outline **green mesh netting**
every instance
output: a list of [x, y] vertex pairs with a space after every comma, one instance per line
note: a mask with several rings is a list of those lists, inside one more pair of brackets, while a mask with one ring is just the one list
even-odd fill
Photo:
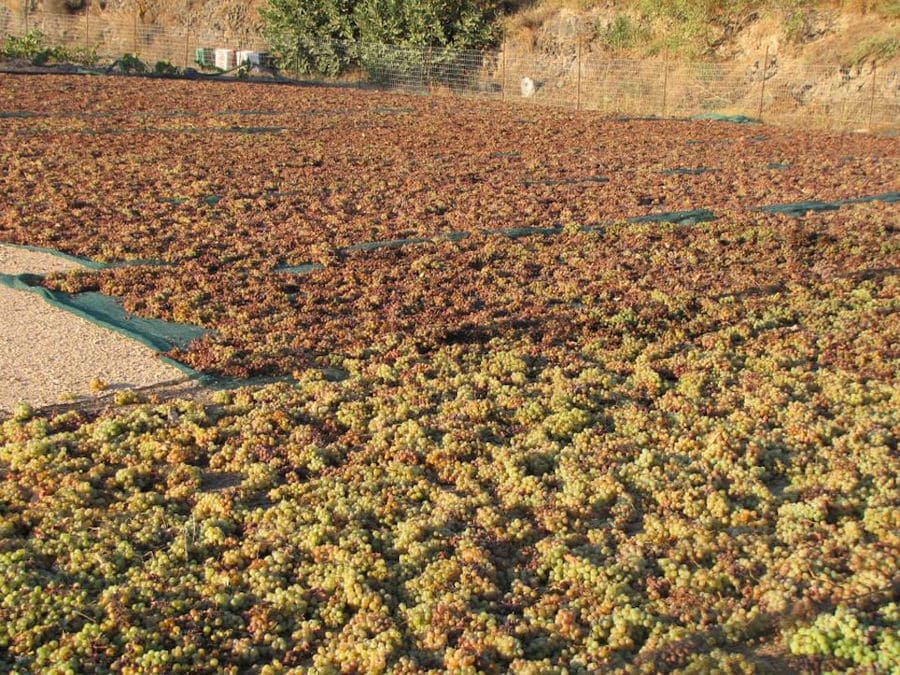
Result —
[[[0, 119], [7, 118], [99, 119], [134, 117], [141, 119], [158, 118], [198, 118], [206, 114], [198, 111], [176, 110], [168, 111], [0, 111]], [[276, 116], [284, 114], [278, 111], [266, 110], [224, 110], [212, 112], [214, 117], [246, 116]]]
[[778, 204], [759, 207], [752, 210], [760, 212], [783, 214], [791, 217], [800, 218], [811, 212], [835, 211], [844, 206], [879, 201], [889, 203], [900, 202], [900, 192], [893, 192], [880, 195], [860, 197], [834, 201], [808, 201], [786, 204]]
[[3, 243], [5, 247], [31, 251], [44, 254], [52, 255], [61, 259], [65, 260], [92, 270], [98, 270], [110, 268], [110, 264], [79, 257], [53, 249], [39, 246]]
[[304, 264], [292, 265], [280, 265], [274, 269], [277, 272], [298, 275], [306, 275], [318, 270], [324, 269], [323, 265], [316, 263], [302, 263]]
[[280, 112], [272, 110], [242, 110], [225, 110], [212, 113], [217, 116], [229, 116], [233, 115], [250, 116], [274, 116], [284, 114]]
[[[385, 248], [394, 248], [440, 241], [460, 241], [471, 236], [469, 232], [457, 231], [433, 237], [419, 237], [365, 242], [351, 245], [338, 249], [343, 253], [362, 251], [372, 251]], [[689, 225], [701, 222], [714, 220], [718, 217], [707, 208], [687, 211], [668, 212], [628, 218], [624, 221], [631, 223], [669, 223]], [[514, 239], [529, 236], [544, 236], [559, 235], [564, 231], [562, 227], [536, 227], [527, 226], [515, 228], [482, 229], [479, 233], [487, 235], [499, 235]], [[276, 267], [277, 272], [300, 275], [305, 275], [324, 268], [319, 263], [304, 263], [296, 265], [283, 264]], [[582, 232], [601, 231], [602, 227], [583, 226], [578, 228]]]
[[[265, 134], [279, 134], [288, 129], [284, 127], [268, 126], [238, 126], [209, 128], [170, 127], [145, 126], [133, 128], [103, 128], [89, 129], [83, 128], [61, 129], [53, 131], [54, 134], [64, 133], [91, 136], [107, 136], [151, 133], [179, 135], [228, 134], [260, 135]], [[18, 135], [33, 136], [39, 136], [49, 133], [47, 129], [37, 128], [17, 130]]]
[[[191, 198], [185, 197], [166, 197], [160, 196], [156, 198], [159, 203], [166, 203], [178, 206], [193, 200]], [[210, 206], [216, 206], [223, 198], [223, 196], [217, 195], [209, 195], [207, 196], [199, 197], [200, 203]]]
[[[451, 232], [444, 234], [431, 237], [413, 237], [398, 239], [366, 242], [349, 245], [340, 249], [341, 252], [370, 251], [385, 248], [399, 248], [404, 246], [438, 242], [441, 241], [460, 241], [470, 236], [469, 232]], [[505, 233], [505, 231], [497, 231], [500, 233]]]
[[[38, 294], [51, 304], [99, 325], [116, 331], [163, 353], [177, 347], [184, 348], [210, 331], [201, 327], [137, 317], [126, 312], [117, 299], [97, 292], [70, 294], [52, 291], [39, 285], [41, 277], [33, 274], [8, 275], [0, 273], [0, 283], [13, 288]], [[877, 195], [828, 202], [813, 201], [757, 207], [752, 211], [783, 214], [793, 217], [801, 217], [810, 212], [835, 210], [843, 206], [878, 201], [889, 203], [900, 203], [900, 191]], [[261, 377], [241, 380], [201, 373], [170, 358], [160, 357], [203, 385], [215, 388], [224, 388], [279, 381], [292, 381], [291, 377]], [[687, 211], [669, 212], [626, 218], [627, 223], [642, 223], [663, 222], [681, 224], [692, 224], [716, 219], [716, 215], [707, 208]], [[167, 264], [160, 261], [147, 261], [139, 260], [104, 263], [78, 257], [45, 247], [25, 245], [3, 244], [9, 246], [53, 255], [93, 270], [126, 265], [155, 264]], [[362, 251], [424, 243], [441, 239], [458, 241], [471, 235], [466, 232], [452, 232], [436, 238], [411, 238], [362, 243], [344, 247], [343, 251]], [[525, 227], [483, 231], [486, 234], [498, 234], [510, 237], [560, 234], [564, 229], [557, 227], [548, 228]], [[297, 265], [280, 265], [275, 271], [292, 274], [307, 274], [324, 267], [316, 262]], [[585, 231], [603, 229], [584, 227]]]
[[541, 185], [550, 186], [572, 185], [583, 183], [608, 183], [610, 178], [602, 176], [586, 176], [584, 177], [579, 177], [555, 179], [523, 180], [523, 185], [528, 186]]
[[[36, 294], [52, 305], [71, 313], [99, 326], [115, 331], [160, 352], [168, 351], [175, 347], [186, 348], [190, 343], [212, 331], [198, 326], [137, 317], [127, 312], [117, 299], [97, 292], [70, 294], [50, 290], [38, 285], [42, 277], [34, 274], [22, 274], [18, 275], [0, 274], [0, 283], [11, 288]], [[230, 389], [244, 386], [268, 384], [276, 382], [294, 382], [295, 378], [288, 376], [261, 376], [243, 379], [203, 373], [169, 357], [160, 355], [162, 361], [172, 366], [203, 386], [214, 389]], [[325, 373], [330, 378], [336, 375]]]
[[717, 168], [703, 167], [690, 168], [686, 167], [679, 167], [677, 168], [669, 169], [659, 172], [664, 175], [701, 175], [707, 173], [716, 173], [721, 170]]
[[420, 237], [407, 238], [367, 242], [349, 245], [341, 249], [342, 252], [369, 251], [385, 248], [399, 248], [408, 245], [421, 244], [430, 242], [433, 239]]
[[121, 267], [146, 265], [153, 266], [166, 266], [171, 264], [164, 261], [151, 259], [135, 259], [110, 262], [101, 262], [86, 258], [83, 258], [54, 249], [40, 246], [16, 244], [7, 243], [3, 242], [2, 245], [9, 248], [13, 248], [31, 251], [54, 256], [81, 266], [91, 270], [98, 270]]
[[401, 114], [411, 114], [415, 112], [413, 108], [409, 107], [400, 107], [378, 106], [372, 111], [376, 114], [382, 115]]
[[[71, 313], [99, 326], [115, 331], [160, 352], [168, 351], [174, 347], [187, 348], [190, 343], [212, 331], [198, 326], [137, 317], [127, 312], [118, 299], [95, 292], [69, 294], [50, 290], [38, 285], [42, 277], [34, 274], [9, 275], [0, 273], [0, 283], [11, 288], [36, 294], [52, 305]], [[203, 386], [213, 389], [230, 389], [247, 386], [263, 385], [278, 382], [296, 382], [296, 378], [289, 376], [258, 376], [247, 378], [239, 378], [203, 373], [164, 355], [159, 355], [161, 360], [177, 369]], [[322, 368], [322, 372], [328, 380], [337, 381], [346, 378], [348, 373], [334, 368]]]
[[736, 123], [739, 124], [757, 124], [761, 123], [761, 120], [742, 115], [730, 115], [715, 113], [703, 113], [690, 116], [690, 119], [695, 120], [709, 120]]
[[[780, 213], [793, 217], [802, 217], [811, 211], [823, 211], [836, 210], [844, 206], [879, 201], [894, 203], [900, 201], [900, 192], [854, 198], [830, 202], [812, 201], [756, 207], [750, 211], [773, 213]], [[670, 223], [682, 225], [689, 225], [716, 220], [718, 216], [710, 209], [695, 209], [686, 211], [666, 212], [626, 218], [624, 221], [630, 223]], [[432, 238], [418, 237], [368, 242], [350, 245], [341, 249], [342, 252], [367, 251], [433, 242], [442, 239], [453, 241], [458, 241], [470, 236], [468, 232], [452, 232], [440, 237]], [[517, 228], [483, 229], [481, 234], [498, 235], [515, 238], [539, 235], [558, 235], [564, 231], [561, 227], [521, 227]], [[276, 268], [278, 272], [301, 275], [308, 274], [322, 268], [318, 263], [305, 263], [297, 265], [281, 265]], [[595, 231], [602, 230], [602, 226], [597, 227], [580, 227], [580, 231]]]
[[219, 130], [197, 130], [201, 133], [204, 131], [212, 131], [220, 133], [232, 133], [249, 134], [253, 135], [258, 134], [278, 134], [285, 130], [285, 127], [271, 126], [249, 126], [245, 127], [239, 126], [233, 126]]
[[515, 239], [516, 238], [535, 235], [554, 235], [562, 233], [562, 227], [551, 227], [547, 228], [533, 227], [521, 227], [519, 228], [510, 228], [483, 230], [482, 234], [491, 234], [500, 235]]
[[0, 273], [0, 283], [17, 290], [25, 290], [39, 295], [46, 301], [55, 306], [70, 312], [96, 324], [113, 329], [158, 351], [168, 351], [176, 347], [185, 348], [194, 340], [200, 338], [209, 331], [202, 327], [168, 322], [156, 319], [146, 319], [129, 314], [117, 299], [97, 292], [88, 292], [73, 294], [53, 291], [38, 285], [41, 278], [37, 275], [27, 274], [12, 275]]
[[695, 209], [695, 210], [672, 212], [668, 212], [628, 218], [626, 222], [633, 223], [670, 223], [688, 225], [715, 220], [717, 217], [713, 212], [707, 209]]

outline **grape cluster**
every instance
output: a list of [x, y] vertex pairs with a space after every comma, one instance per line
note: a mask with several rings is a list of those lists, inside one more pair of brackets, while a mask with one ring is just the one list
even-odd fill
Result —
[[[748, 214], [726, 195], [722, 220], [693, 226], [620, 222], [595, 232], [511, 240], [486, 234], [399, 250], [340, 252], [351, 236], [422, 234], [386, 195], [401, 194], [431, 235], [453, 227], [602, 219], [606, 201], [592, 197], [564, 212], [582, 186], [559, 195], [500, 171], [495, 182], [476, 180], [418, 137], [430, 168], [418, 179], [395, 146], [398, 119], [372, 123], [377, 95], [340, 114], [373, 135], [372, 151], [359, 158], [335, 141], [335, 166], [322, 144], [346, 95], [328, 91], [302, 128], [322, 133], [261, 136], [256, 147], [260, 183], [278, 189], [290, 179], [303, 194], [303, 211], [238, 193], [224, 173], [207, 170], [196, 145], [169, 177], [128, 169], [122, 182], [156, 189], [170, 178], [192, 198], [181, 213], [165, 202], [124, 214], [74, 205], [79, 186], [60, 181], [52, 198], [35, 201], [34, 142], [16, 135], [3, 194], [9, 215], [28, 202], [48, 205], [21, 224], [0, 217], [0, 235], [52, 245], [57, 224], [97, 216], [92, 236], [72, 235], [73, 251], [117, 258], [159, 252], [170, 267], [130, 266], [47, 280], [56, 289], [107, 291], [143, 315], [199, 322], [217, 330], [180, 355], [210, 371], [290, 373], [294, 381], [219, 392], [210, 401], [147, 403], [123, 394], [104, 412], [47, 416], [22, 403], [0, 423], [0, 670], [23, 672], [432, 672], [539, 673], [750, 672], [774, 657], [790, 671], [895, 669], [897, 655], [898, 405], [896, 230], [890, 204], [859, 205], [794, 222], [776, 215]], [[592, 168], [605, 154], [524, 156], [522, 168], [540, 175]], [[699, 123], [671, 128], [654, 145], [677, 154], [685, 128], [731, 144], [736, 131]], [[275, 249], [296, 264], [312, 255], [327, 264], [306, 282], [275, 271]], [[864, 173], [871, 160], [843, 161], [829, 145], [833, 184]], [[610, 215], [622, 217], [634, 196], [630, 187], [610, 183]], [[231, 122], [197, 111], [176, 124], [219, 128]], [[884, 139], [844, 139], [876, 163]], [[46, 129], [61, 134], [83, 120], [51, 115]], [[161, 168], [173, 148], [169, 140], [145, 150]], [[417, 185], [422, 200], [409, 200], [413, 182], [439, 176], [446, 186]], [[298, 113], [267, 93], [265, 103], [295, 121]], [[166, 92], [189, 111], [196, 105], [174, 84]], [[201, 197], [213, 190], [227, 192], [218, 212]], [[70, 164], [47, 154], [48, 177]], [[574, 126], [597, 141], [612, 133]], [[230, 154], [217, 140], [208, 157]], [[125, 237], [120, 223], [141, 223]], [[62, 142], [52, 152], [77, 152]]]

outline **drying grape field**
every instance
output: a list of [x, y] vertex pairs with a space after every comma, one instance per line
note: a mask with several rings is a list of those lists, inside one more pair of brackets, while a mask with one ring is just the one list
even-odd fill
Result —
[[588, 113], [342, 89], [146, 79], [0, 75], [0, 242], [52, 249], [103, 264], [27, 280], [53, 293], [114, 297], [129, 315], [194, 326], [199, 337], [166, 353], [199, 374], [232, 383], [206, 400], [141, 401], [137, 394], [103, 410], [41, 413], [24, 404], [0, 424], [0, 670], [26, 672], [590, 673], [895, 671], [900, 661], [900, 458], [900, 316], [900, 158], [897, 137], [830, 134], [702, 120], [607, 119]]

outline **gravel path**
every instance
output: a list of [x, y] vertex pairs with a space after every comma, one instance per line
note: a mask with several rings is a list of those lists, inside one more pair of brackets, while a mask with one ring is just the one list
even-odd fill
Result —
[[[91, 391], [91, 381], [98, 378], [109, 385], [103, 395], [108, 396], [118, 390], [165, 386], [174, 389], [196, 389], [196, 385], [177, 369], [161, 361], [153, 350], [118, 333], [101, 327], [48, 304], [37, 295], [0, 285], [0, 418], [12, 411], [18, 402], [27, 401], [37, 408], [63, 403], [96, 401], [98, 394]], [[78, 265], [52, 255], [0, 244], [0, 273], [11, 274], [31, 273], [40, 274], [71, 269]]]

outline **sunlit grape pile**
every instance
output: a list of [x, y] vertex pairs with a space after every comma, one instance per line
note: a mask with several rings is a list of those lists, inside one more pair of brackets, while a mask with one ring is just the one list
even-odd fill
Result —
[[[360, 92], [256, 89], [256, 102], [295, 125], [315, 125], [325, 139], [338, 132], [316, 106], [358, 111], [353, 134], [373, 133], [376, 143], [359, 147], [360, 174], [324, 172], [336, 188], [303, 211], [276, 206], [308, 232], [260, 209], [263, 197], [242, 206], [237, 172], [214, 190], [231, 190], [219, 206], [199, 199], [213, 188], [197, 186], [194, 202], [144, 207], [142, 188], [109, 174], [108, 216], [94, 220], [64, 204], [86, 188], [60, 149], [20, 143], [26, 128], [108, 124], [109, 117], [17, 117], [2, 130], [4, 160], [15, 157], [28, 190], [46, 195], [26, 209], [22, 192], [7, 192], [0, 221], [3, 240], [56, 246], [83, 255], [161, 259], [169, 266], [137, 265], [47, 278], [46, 285], [63, 290], [99, 289], [142, 315], [202, 324], [215, 332], [175, 356], [206, 372], [289, 374], [293, 381], [217, 392], [209, 400], [123, 403], [98, 414], [74, 411], [50, 416], [23, 404], [0, 425], [0, 670], [23, 672], [595, 673], [896, 672], [900, 659], [900, 455], [898, 213], [896, 204], [872, 202], [797, 218], [749, 211], [752, 200], [833, 199], [896, 189], [897, 161], [884, 139], [796, 135], [793, 159], [803, 169], [768, 179], [772, 195], [738, 193], [752, 184], [751, 162], [775, 161], [748, 134], [769, 134], [786, 153], [792, 136], [786, 131], [677, 122], [707, 143], [687, 146], [672, 126], [640, 127], [686, 150], [717, 144], [719, 192], [699, 190], [700, 175], [665, 177], [646, 169], [637, 134], [585, 161], [612, 162], [642, 189], [598, 183], [528, 186], [493, 173], [491, 192], [467, 175], [485, 167], [467, 164], [464, 126], [441, 162], [455, 177], [429, 200], [389, 189], [381, 206], [371, 201], [392, 174], [390, 153], [375, 161], [406, 115], [427, 116], [431, 101]], [[612, 138], [611, 123], [590, 116], [455, 103], [460, 121], [501, 138], [523, 114], [544, 155], [539, 176], [588, 175], [577, 152], [547, 153], [549, 138]], [[674, 199], [661, 184], [685, 179], [693, 206], [714, 206], [718, 220], [688, 224], [625, 222], [654, 184], [654, 199]], [[395, 236], [393, 216], [373, 218], [377, 209], [399, 209], [404, 200], [423, 220], [403, 237], [473, 230], [469, 238], [370, 251], [338, 250], [349, 243]], [[45, 81], [73, 88], [70, 106], [117, 115], [116, 124], [137, 123], [91, 79]], [[284, 161], [308, 162], [308, 181], [295, 184], [309, 199], [332, 145], [312, 160], [313, 128]], [[310, 224], [354, 180], [362, 192], [346, 196], [330, 235]], [[478, 228], [543, 224], [563, 231], [514, 239]], [[159, 99], [174, 111], [200, 104], [168, 81]], [[819, 148], [842, 169], [818, 179], [812, 159]], [[219, 105], [234, 110], [255, 102], [240, 84]], [[438, 176], [420, 154], [399, 158], [431, 180]], [[323, 267], [300, 277], [276, 267], [318, 261]], [[138, 110], [148, 110], [129, 79], [107, 86], [134, 94]], [[52, 180], [33, 167], [41, 160], [54, 177], [67, 165], [71, 181]], [[95, 185], [83, 208], [89, 213], [105, 193]], [[728, 137], [743, 137], [744, 158], [729, 151]], [[427, 133], [399, 142], [432, 148]], [[438, 99], [433, 125], [448, 111]], [[187, 125], [188, 113], [164, 123]]]

